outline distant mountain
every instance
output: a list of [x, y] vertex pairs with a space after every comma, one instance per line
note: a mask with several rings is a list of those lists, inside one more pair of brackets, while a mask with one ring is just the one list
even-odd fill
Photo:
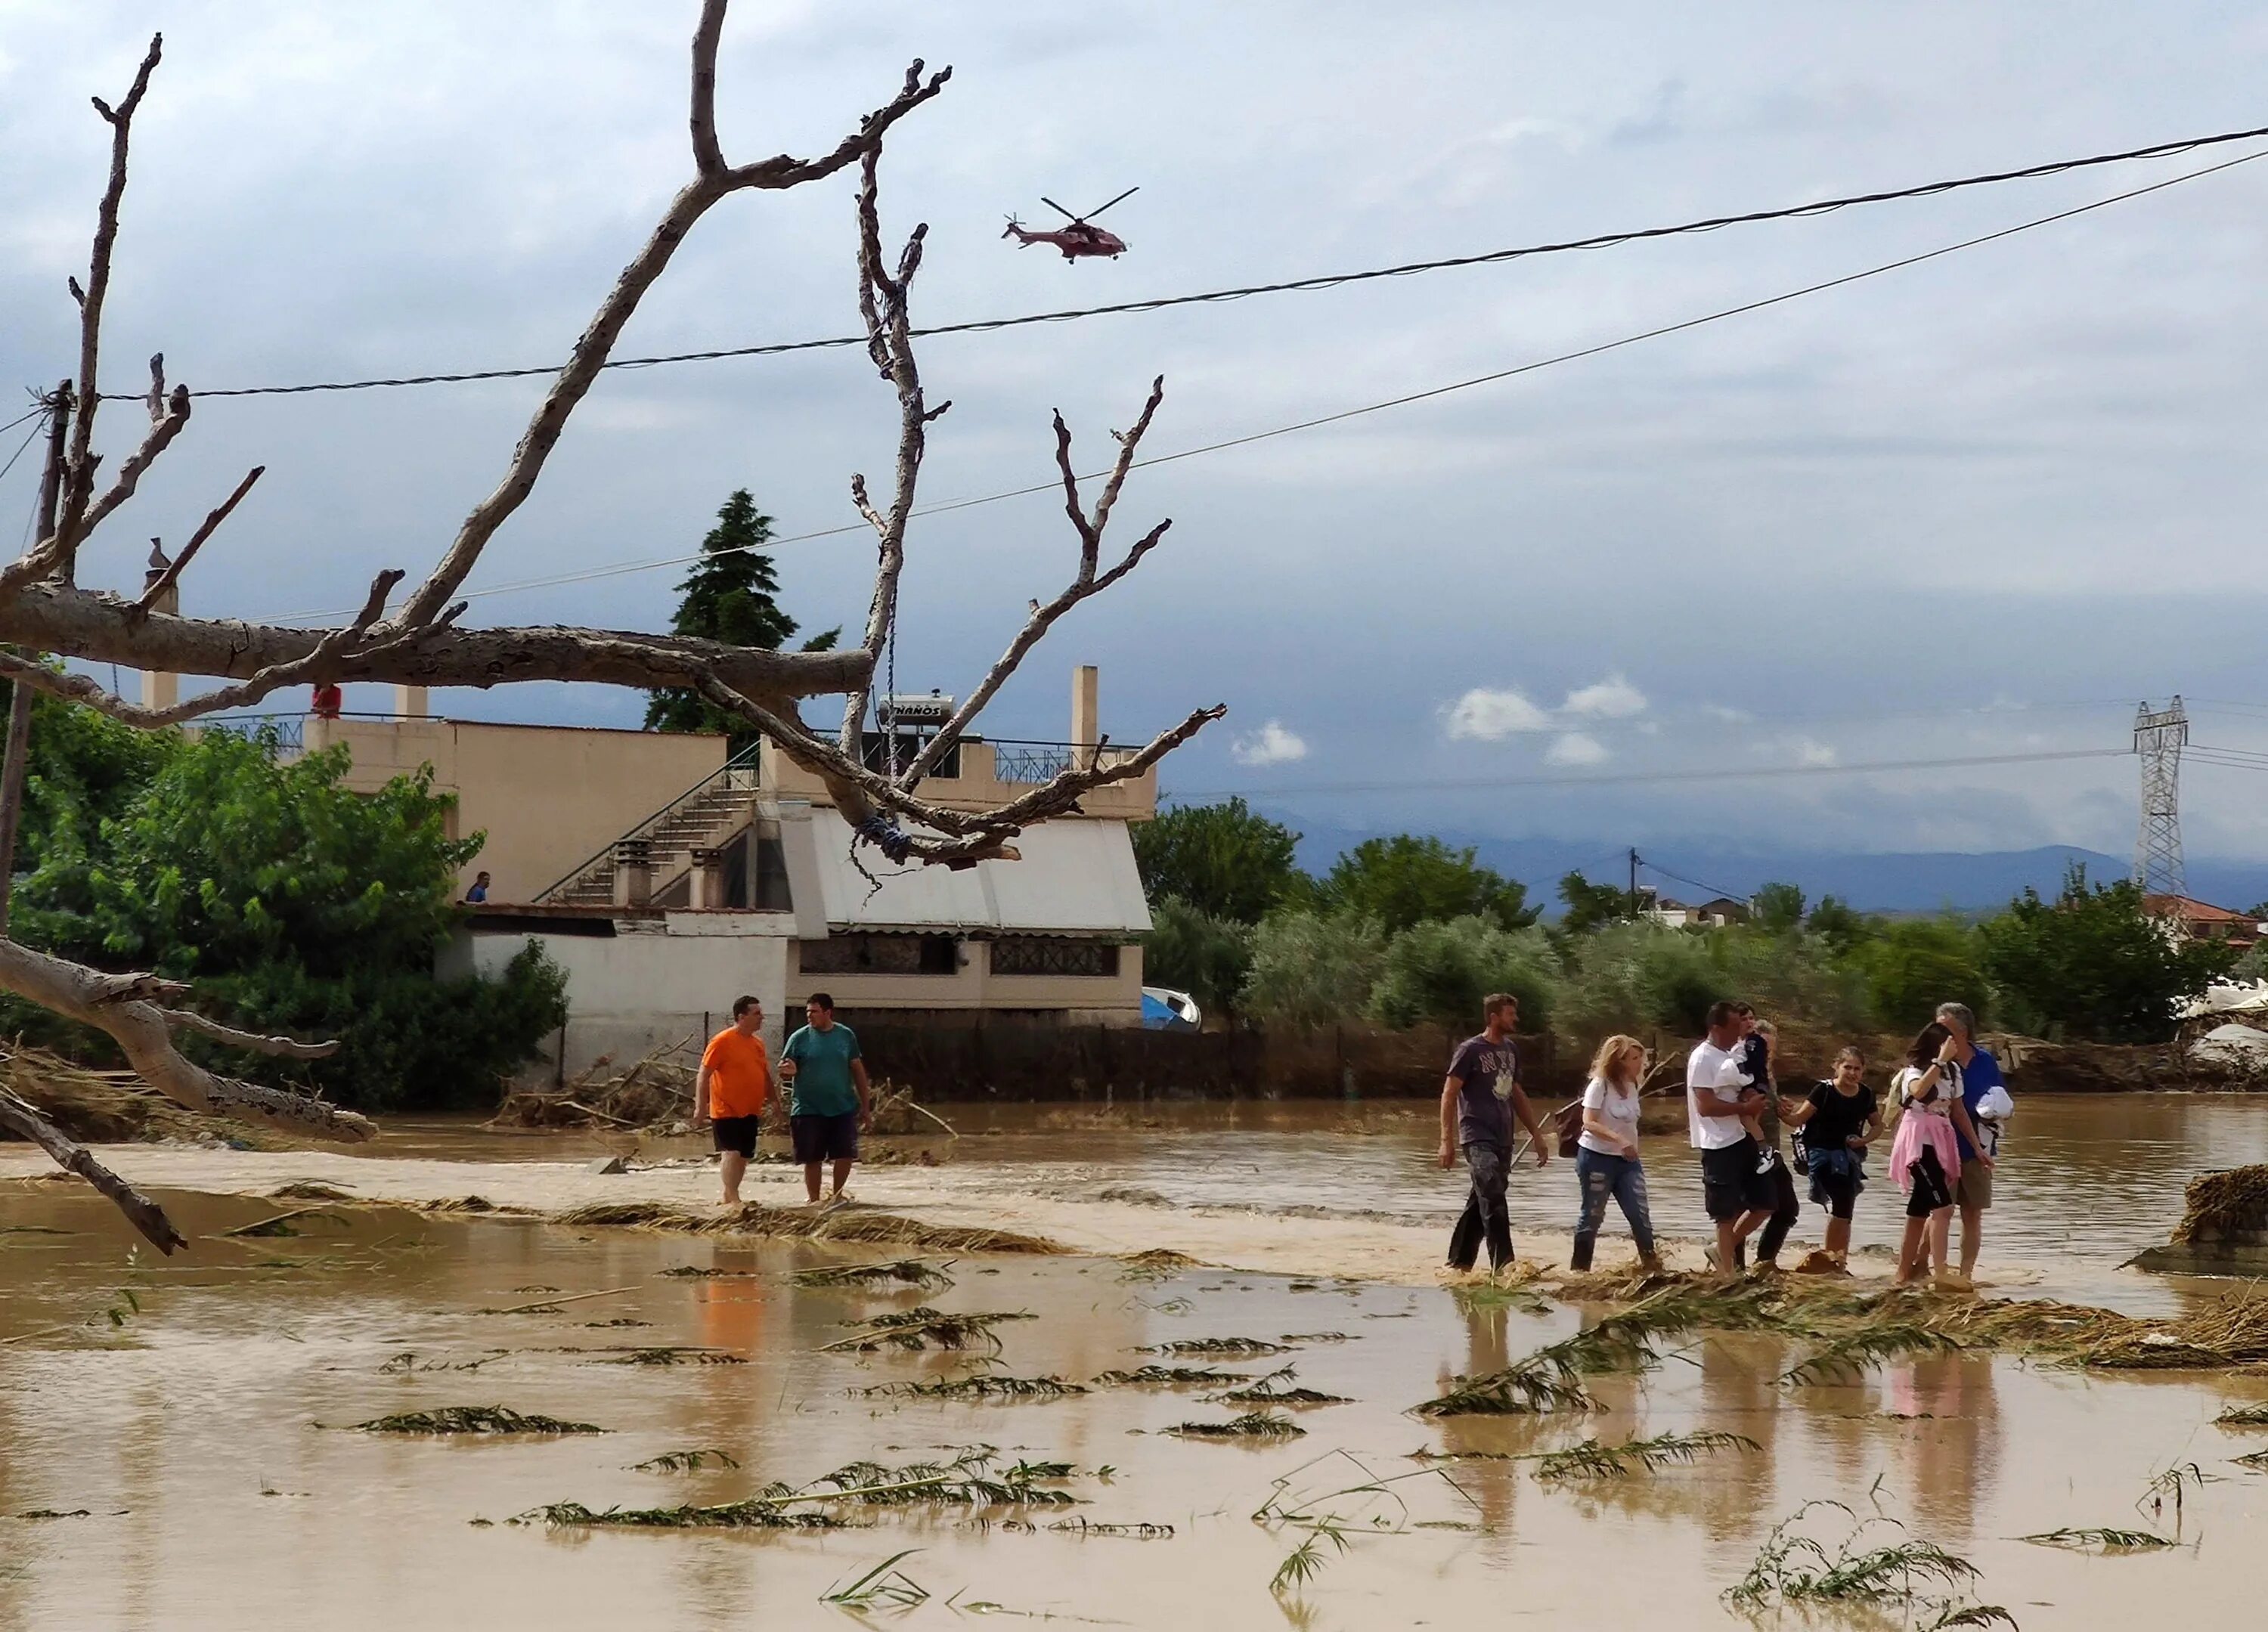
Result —
[[[1743, 898], [1768, 881], [1794, 882], [1812, 901], [1832, 893], [1862, 910], [1895, 913], [1990, 910], [2002, 906], [2028, 886], [2052, 894], [2072, 863], [2084, 864], [2091, 878], [2110, 879], [2125, 876], [2132, 865], [2126, 859], [2066, 845], [1987, 853], [1868, 853], [1784, 850], [1761, 853], [1701, 841], [1642, 846], [1640, 882], [1655, 886], [1662, 894], [1690, 902], [1721, 893]], [[1623, 883], [1628, 877], [1626, 863], [1605, 854], [1597, 840], [1516, 839], [1444, 831], [1444, 842], [1475, 848], [1481, 862], [1528, 885], [1531, 897], [1557, 912], [1556, 883], [1568, 871], [1580, 869], [1595, 883]], [[2268, 899], [2268, 864], [2198, 858], [2188, 864], [2189, 891], [2198, 898], [2241, 910]], [[1310, 871], [1326, 871], [1337, 854], [1372, 834], [1293, 824], [1303, 831], [1299, 860]]]

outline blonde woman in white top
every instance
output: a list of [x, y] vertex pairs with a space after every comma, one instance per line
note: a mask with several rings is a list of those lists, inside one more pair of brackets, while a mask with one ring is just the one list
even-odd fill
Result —
[[1580, 1272], [1591, 1268], [1597, 1235], [1610, 1197], [1618, 1203], [1631, 1228], [1642, 1265], [1650, 1270], [1659, 1268], [1638, 1145], [1639, 1087], [1646, 1069], [1646, 1049], [1635, 1038], [1616, 1034], [1605, 1040], [1595, 1055], [1582, 1100], [1582, 1121], [1575, 1161], [1581, 1202], [1570, 1268]]

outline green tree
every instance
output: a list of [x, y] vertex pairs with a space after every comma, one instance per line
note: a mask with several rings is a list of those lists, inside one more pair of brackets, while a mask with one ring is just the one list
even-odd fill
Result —
[[2083, 865], [2073, 865], [2055, 901], [2048, 902], [2029, 888], [2005, 911], [1980, 925], [1984, 967], [2007, 1000], [2008, 1017], [2027, 1030], [2080, 1040], [2127, 1043], [2161, 1042], [2173, 1033], [2176, 1004], [2201, 989], [2235, 961], [2235, 951], [2222, 944], [2191, 941], [2145, 912], [2141, 887], [2130, 879], [2089, 886]]
[[1250, 968], [1252, 932], [1248, 925], [1211, 915], [1177, 897], [1168, 896], [1152, 905], [1152, 927], [1143, 939], [1143, 973], [1145, 983], [1188, 991], [1208, 1016], [1233, 1013]]
[[1422, 923], [1467, 916], [1483, 917], [1508, 930], [1534, 924], [1539, 912], [1527, 904], [1525, 886], [1477, 864], [1474, 849], [1453, 849], [1438, 837], [1403, 834], [1366, 840], [1344, 853], [1317, 887], [1322, 903], [1331, 909], [1368, 915], [1395, 932]]
[[1214, 918], [1252, 925], [1278, 907], [1304, 899], [1310, 884], [1295, 862], [1299, 834], [1252, 811], [1241, 798], [1233, 798], [1219, 804], [1175, 806], [1132, 828], [1133, 844], [1145, 893], [1153, 905], [1170, 896]]
[[1849, 957], [1857, 948], [1881, 934], [1887, 921], [1878, 915], [1861, 914], [1843, 899], [1830, 894], [1822, 897], [1808, 914], [1808, 928], [1827, 941], [1838, 957]]
[[1801, 926], [1805, 920], [1806, 901], [1803, 892], [1794, 884], [1784, 882], [1767, 882], [1758, 888], [1752, 903], [1754, 916], [1759, 926], [1773, 933], [1787, 933]]
[[[720, 507], [716, 525], [701, 542], [702, 558], [679, 586], [681, 599], [671, 622], [674, 633], [759, 650], [777, 651], [796, 634], [799, 625], [776, 603], [778, 584], [772, 557], [761, 550], [772, 536], [773, 519], [758, 511], [747, 489], [738, 489]], [[647, 730], [726, 734], [735, 753], [753, 740], [755, 734], [746, 720], [720, 709], [695, 688], [679, 687], [652, 691], [644, 724]], [[839, 628], [806, 641], [803, 651], [831, 651], [839, 636]]]
[[1982, 948], [1975, 930], [1955, 919], [1943, 917], [1887, 923], [1855, 955], [1854, 963], [1866, 975], [1872, 1008], [1880, 1025], [1909, 1035], [1930, 1022], [1940, 1003], [1955, 1002], [1966, 1004], [1982, 1019], [1992, 1013], [1992, 989], [1983, 965]]
[[[434, 958], [462, 917], [453, 900], [456, 871], [479, 851], [483, 836], [448, 837], [449, 799], [432, 794], [428, 776], [397, 778], [372, 795], [356, 794], [340, 784], [349, 761], [343, 747], [280, 763], [273, 742], [214, 730], [194, 736], [162, 733], [155, 772], [91, 832], [77, 816], [64, 843], [49, 837], [39, 866], [19, 889], [17, 926], [28, 943], [101, 967], [148, 968], [194, 982], [210, 1010], [250, 1029], [339, 1036], [341, 1052], [314, 1063], [242, 1055], [191, 1037], [184, 1049], [224, 1070], [268, 1080], [312, 1082], [343, 1103], [375, 1109], [492, 1105], [500, 1077], [525, 1061], [564, 1017], [564, 975], [535, 954], [516, 960], [501, 981], [436, 980]], [[57, 1032], [46, 1039], [107, 1055], [108, 1040]]]
[[1314, 1027], [1356, 1020], [1366, 1015], [1383, 959], [1387, 936], [1376, 921], [1347, 915], [1326, 915], [1303, 908], [1275, 912], [1258, 925], [1253, 935], [1250, 970], [1241, 998], [1242, 1011], [1256, 1019], [1290, 1026]]
[[1406, 1027], [1429, 1019], [1456, 1029], [1479, 1029], [1482, 1001], [1490, 992], [1506, 991], [1521, 999], [1521, 1028], [1530, 1033], [1543, 1029], [1551, 1020], [1556, 993], [1555, 959], [1546, 936], [1535, 930], [1508, 930], [1495, 919], [1474, 915], [1449, 920], [1422, 922], [1396, 934], [1387, 945], [1371, 1003], [1373, 1014], [1388, 1026]]
[[1580, 871], [1571, 871], [1562, 877], [1557, 889], [1565, 908], [1557, 926], [1565, 935], [1591, 934], [1609, 924], [1627, 920], [1632, 915], [1632, 904], [1629, 893], [1619, 886], [1591, 883]]

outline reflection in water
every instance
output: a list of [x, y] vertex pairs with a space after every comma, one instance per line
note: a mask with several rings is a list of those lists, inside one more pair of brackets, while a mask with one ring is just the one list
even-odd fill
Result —
[[[1986, 1598], [2016, 1606], [2027, 1626], [2112, 1625], [2176, 1615], [2198, 1628], [2250, 1624], [2255, 1562], [2268, 1538], [2260, 1481], [2224, 1462], [2265, 1442], [2207, 1426], [2228, 1399], [2263, 1397], [2260, 1380], [2189, 1375], [2102, 1378], [1970, 1355], [1897, 1361], [1849, 1382], [1793, 1388], [1778, 1381], [1802, 1349], [1743, 1335], [1678, 1340], [1652, 1371], [1591, 1379], [1599, 1413], [1418, 1421], [1407, 1409], [1457, 1375], [1491, 1372], [1574, 1329], [1576, 1310], [1461, 1309], [1442, 1292], [1211, 1271], [1132, 1283], [1116, 1262], [964, 1258], [950, 1290], [884, 1297], [793, 1286], [791, 1273], [844, 1249], [438, 1218], [375, 1208], [310, 1218], [296, 1239], [217, 1239], [274, 1207], [258, 1199], [166, 1195], [195, 1246], [188, 1261], [128, 1266], [115, 1215], [77, 1186], [0, 1182], [0, 1626], [180, 1627], [703, 1626], [821, 1623], [820, 1592], [907, 1547], [925, 1586], [1027, 1613], [1192, 1628], [1278, 1624], [1268, 1582], [1293, 1539], [1249, 1522], [1274, 1481], [1342, 1451], [1369, 1470], [1407, 1470], [1414, 1450], [1525, 1455], [1580, 1441], [1720, 1429], [1757, 1440], [1761, 1452], [1584, 1486], [1537, 1483], [1528, 1462], [1473, 1460], [1395, 1485], [1408, 1524], [1356, 1541], [1304, 1596], [1316, 1627], [1380, 1627], [1525, 1614], [1596, 1625], [1602, 1568], [1617, 1624], [1731, 1625], [1716, 1595], [1746, 1568], [1765, 1528], [1814, 1498], [1891, 1514], [1979, 1563]], [[990, 1356], [824, 1354], [852, 1319], [926, 1299], [950, 1309], [1035, 1313], [1002, 1329], [1002, 1371], [1086, 1380], [1168, 1339], [1344, 1333], [1294, 1345], [1300, 1382], [1354, 1402], [1297, 1413], [1305, 1438], [1249, 1451], [1175, 1440], [1160, 1430], [1238, 1410], [1186, 1393], [1110, 1388], [1051, 1403], [984, 1406], [861, 1396], [865, 1385], [956, 1373]], [[1097, 1523], [1172, 1525], [1170, 1542], [978, 1530], [954, 1513], [865, 1512], [873, 1527], [825, 1535], [577, 1533], [476, 1525], [566, 1498], [596, 1508], [734, 1501], [777, 1479], [800, 1484], [857, 1458], [901, 1463], [977, 1443], [1079, 1465], [1079, 1515]], [[2101, 1235], [2126, 1232], [2181, 1161], [2229, 1160], [2264, 1128], [2258, 1107], [2184, 1101], [2154, 1124], [2129, 1106], [2041, 1107], [2004, 1177], [1999, 1240], [2107, 1219]], [[1440, 1176], [1417, 1165], [1418, 1131], [1356, 1137], [1246, 1110], [1247, 1132], [1197, 1143], [1246, 1157], [1241, 1189], [1344, 1208]], [[2176, 1452], [2225, 1476], [2189, 1498], [2198, 1548], [2106, 1565], [2007, 1540], [2058, 1525], [2131, 1522], [2133, 1497]], [[605, 1436], [539, 1442], [387, 1440], [333, 1428], [390, 1411], [482, 1402], [600, 1423]], [[1127, 1135], [971, 1137], [1006, 1154], [1030, 1140], [1029, 1182], [1211, 1183], [1202, 1170], [1176, 1180], [1155, 1152], [1096, 1149]], [[670, 1476], [631, 1470], [665, 1450], [726, 1449], [742, 1466]], [[625, 1347], [725, 1350], [747, 1364], [615, 1365]], [[544, 1287], [610, 1296], [507, 1316]], [[12, 1514], [85, 1508], [89, 1518], [33, 1521]], [[704, 1279], [661, 1274], [684, 1264], [737, 1272]], [[1557, 1165], [1548, 1223], [1565, 1224]], [[958, 1623], [925, 1609], [908, 1627]]]

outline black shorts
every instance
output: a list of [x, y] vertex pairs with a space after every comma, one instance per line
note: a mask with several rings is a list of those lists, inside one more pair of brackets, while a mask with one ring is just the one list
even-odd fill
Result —
[[1848, 1167], [1830, 1172], [1822, 1168], [1810, 1172], [1810, 1195], [1813, 1201], [1825, 1207], [1832, 1217], [1847, 1221], [1853, 1217], [1855, 1204], [1861, 1181]]
[[762, 1119], [760, 1115], [717, 1117], [712, 1121], [714, 1150], [722, 1153], [735, 1153], [745, 1158], [754, 1158]]
[[793, 1115], [790, 1120], [794, 1162], [807, 1165], [827, 1160], [854, 1161], [858, 1154], [858, 1113], [854, 1111], [833, 1115], [820, 1114]]
[[1707, 1215], [1713, 1223], [1734, 1220], [1750, 1211], [1771, 1212], [1778, 1202], [1773, 1175], [1757, 1171], [1762, 1151], [1753, 1137], [1744, 1136], [1735, 1144], [1717, 1149], [1704, 1149], [1701, 1153], [1705, 1201]]
[[1924, 1144], [1908, 1170], [1911, 1183], [1905, 1215], [1911, 1218], [1925, 1217], [1940, 1209], [1952, 1206], [1954, 1199], [1951, 1187], [1935, 1148]]

